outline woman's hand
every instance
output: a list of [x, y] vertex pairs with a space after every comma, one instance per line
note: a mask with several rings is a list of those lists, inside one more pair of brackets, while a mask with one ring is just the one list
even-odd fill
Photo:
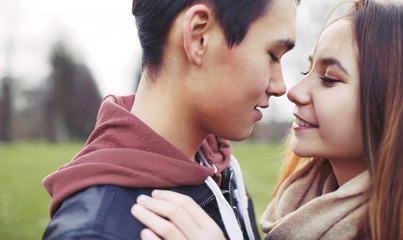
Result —
[[193, 240], [204, 239], [225, 239], [224, 234], [218, 226], [193, 199], [185, 195], [170, 191], [162, 190], [154, 190], [152, 193], [152, 197], [142, 195], [137, 198], [137, 204], [133, 205], [131, 210], [131, 214], [150, 229], [144, 229], [141, 233], [141, 238], [145, 240], [164, 239], [171, 240], [176, 240], [189, 239]]

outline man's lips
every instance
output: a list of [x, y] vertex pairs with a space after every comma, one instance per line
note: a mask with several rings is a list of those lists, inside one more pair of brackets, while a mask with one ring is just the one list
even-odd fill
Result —
[[263, 118], [263, 114], [262, 114], [261, 110], [268, 107], [270, 105], [266, 104], [268, 105], [264, 105], [256, 106], [255, 105], [254, 110], [257, 115], [257, 121], [261, 120]]
[[262, 105], [257, 105], [253, 108], [260, 110], [260, 109], [264, 109], [269, 107], [269, 104], [266, 104]]

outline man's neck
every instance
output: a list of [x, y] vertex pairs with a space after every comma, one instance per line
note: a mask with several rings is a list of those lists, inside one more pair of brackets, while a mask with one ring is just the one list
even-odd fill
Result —
[[156, 132], [185, 154], [189, 159], [194, 160], [195, 155], [198, 148], [205, 137], [198, 133], [197, 129], [191, 121], [188, 116], [189, 111], [182, 105], [183, 101], [177, 93], [176, 95], [177, 89], [173, 89], [167, 84], [163, 84], [162, 81], [157, 84], [153, 82], [151, 87], [142, 79], [139, 86], [131, 112]]

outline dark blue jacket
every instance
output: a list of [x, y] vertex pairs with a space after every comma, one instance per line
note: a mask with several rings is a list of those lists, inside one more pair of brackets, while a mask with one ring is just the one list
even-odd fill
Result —
[[[66, 199], [53, 217], [46, 230], [43, 236], [44, 240], [86, 239], [87, 240], [95, 239], [122, 240], [140, 239], [140, 231], [145, 227], [140, 222], [131, 215], [131, 208], [140, 194], [151, 195], [153, 188], [127, 188], [110, 185], [102, 185], [88, 188]], [[185, 194], [193, 198], [220, 227], [228, 239], [223, 222], [221, 218], [217, 203], [214, 195], [207, 185], [205, 184], [198, 186], [172, 188], [173, 191]], [[221, 186], [222, 191], [225, 197], [233, 207], [242, 229], [244, 233], [244, 239], [248, 239], [245, 233], [245, 227], [236, 207], [236, 201], [232, 196], [231, 192], [232, 188], [231, 174], [226, 170], [227, 174], [223, 173], [223, 180]], [[255, 218], [250, 201], [249, 213], [256, 239], [259, 239], [258, 233], [255, 222]]]

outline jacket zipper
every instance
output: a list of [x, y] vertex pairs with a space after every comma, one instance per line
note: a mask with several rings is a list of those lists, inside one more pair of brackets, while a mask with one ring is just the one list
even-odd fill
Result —
[[215, 196], [213, 195], [211, 196], [200, 204], [201, 207], [203, 208], [204, 207], [215, 199]]

